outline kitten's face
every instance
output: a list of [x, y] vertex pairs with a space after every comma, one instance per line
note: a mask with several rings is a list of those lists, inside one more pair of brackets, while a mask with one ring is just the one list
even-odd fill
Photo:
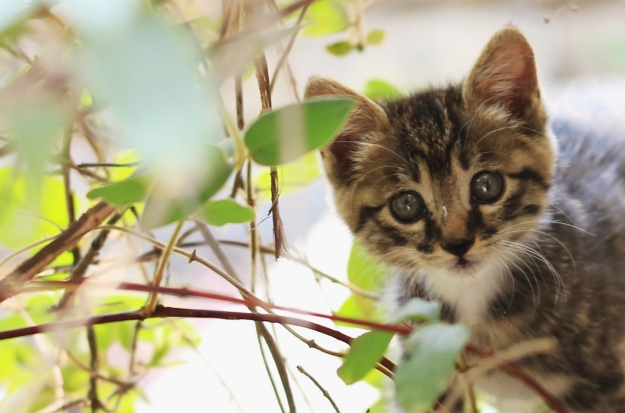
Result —
[[339, 211], [353, 232], [368, 249], [393, 266], [409, 271], [443, 271], [461, 275], [474, 275], [485, 264], [519, 250], [514, 242], [530, 235], [537, 226], [547, 204], [547, 192], [551, 183], [554, 159], [552, 145], [546, 133], [545, 116], [540, 101], [531, 49], [520, 33], [513, 29], [504, 29], [496, 35], [487, 47], [464, 85], [424, 92], [380, 106], [331, 81], [316, 79], [309, 84], [307, 95], [339, 94], [355, 97], [361, 101], [336, 142], [323, 151], [325, 166], [334, 189]]

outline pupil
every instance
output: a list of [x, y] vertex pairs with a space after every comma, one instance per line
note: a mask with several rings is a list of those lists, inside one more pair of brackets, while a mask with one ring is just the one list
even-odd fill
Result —
[[482, 172], [474, 177], [472, 185], [472, 192], [475, 199], [482, 202], [494, 202], [499, 196], [503, 189], [503, 180], [500, 174], [493, 172]]
[[417, 193], [411, 191], [409, 192], [404, 192], [396, 195], [391, 201], [391, 211], [397, 220], [405, 223], [417, 221], [424, 212], [424, 206], [423, 201]]

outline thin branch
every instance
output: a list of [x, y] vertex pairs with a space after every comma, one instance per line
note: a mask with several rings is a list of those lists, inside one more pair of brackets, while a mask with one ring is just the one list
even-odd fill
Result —
[[340, 411], [338, 407], [332, 398], [327, 390], [311, 375], [300, 365], [297, 366], [298, 371], [304, 375], [311, 380], [316, 387], [320, 390], [323, 395], [323, 396], [327, 398], [334, 409], [336, 413], [340, 413]]
[[[162, 253], [156, 269], [154, 275], [153, 286], [159, 287], [162, 280], [165, 268], [169, 260], [169, 258], [173, 250], [183, 225], [185, 221], [180, 220], [176, 225], [168, 243]], [[151, 292], [148, 301], [145, 306], [143, 311], [145, 311], [149, 314], [153, 311], [156, 306], [157, 300], [157, 292]]]
[[128, 168], [140, 166], [141, 162], [129, 162], [127, 163], [84, 163], [76, 164], [75, 167], [79, 169], [88, 168], [107, 167]]
[[273, 73], [270, 84], [270, 91], [273, 92], [276, 82], [278, 76], [282, 68], [287, 61], [287, 59], [293, 47], [303, 20], [310, 4], [305, 4], [302, 8], [298, 17], [298, 18], [293, 27], [298, 28], [298, 30], [294, 30], [290, 36], [289, 41], [285, 49], [282, 53], [276, 66]]
[[57, 413], [69, 411], [73, 411], [73, 409], [81, 409], [89, 406], [89, 400], [85, 398], [69, 401], [59, 401], [52, 404], [36, 412], [37, 413]]
[[[62, 150], [63, 163], [62, 164], [62, 173], [64, 186], [66, 207], [69, 225], [73, 224], [76, 220], [76, 215], [74, 203], [74, 195], [71, 189], [70, 172], [69, 164], [71, 161], [70, 148], [71, 150], [71, 143], [73, 135], [73, 125], [68, 127], [65, 133]], [[81, 255], [80, 249], [77, 245], [72, 248], [73, 263], [76, 265], [80, 261]]]
[[[272, 355], [286, 394], [290, 410], [294, 412], [294, 402], [287, 369], [284, 362], [284, 358], [281, 353], [275, 339], [264, 325], [260, 322], [256, 324], [258, 341], [267, 373], [281, 409], [284, 413], [284, 408], [265, 356], [264, 349], [260, 340], [261, 336], [265, 342]], [[240, 277], [237, 275], [235, 270], [220, 245], [214, 237], [206, 224], [196, 222], [196, 226], [202, 234], [211, 249], [227, 272], [240, 281]], [[255, 313], [258, 311], [255, 304], [246, 304], [250, 311]]]
[[87, 336], [90, 352], [90, 382], [88, 395], [90, 402], [92, 413], [95, 413], [103, 407], [99, 399], [97, 390], [98, 386], [98, 379], [99, 361], [97, 347], [97, 340], [93, 326], [93, 325], [87, 326]]
[[76, 221], [72, 224], [61, 234], [32, 257], [25, 261], [9, 274], [4, 279], [0, 280], [0, 302], [4, 301], [12, 295], [13, 288], [22, 284], [30, 280], [62, 253], [72, 248], [89, 232], [99, 225], [111, 214], [115, 211], [115, 207], [105, 202], [100, 202], [85, 213]]
[[[111, 231], [104, 228], [92, 242], [90, 248], [82, 259], [74, 267], [69, 277], [69, 280], [79, 280], [83, 278], [89, 266], [94, 263], [110, 232]], [[73, 291], [67, 291], [61, 298], [56, 308], [58, 310], [63, 309], [71, 299], [73, 296]], [[116, 213], [108, 220], [107, 225], [114, 225], [121, 218], [122, 214], [120, 213]]]
[[[86, 317], [47, 323], [0, 332], [0, 341], [15, 338], [50, 332], [57, 332], [80, 327], [134, 320], [144, 320], [154, 318], [201, 318], [235, 320], [247, 320], [292, 325], [312, 330], [335, 339], [349, 345], [353, 341], [352, 337], [328, 327], [302, 319], [272, 314], [251, 313], [213, 310], [188, 309], [184, 308], [166, 307], [158, 304], [151, 315], [145, 315], [140, 311], [124, 312], [98, 316]], [[383, 367], [380, 371], [388, 373]]]
[[[312, 271], [315, 275], [326, 279], [333, 283], [341, 285], [355, 294], [377, 301], [379, 298], [378, 294], [363, 290], [348, 282], [342, 281], [326, 273], [311, 265], [304, 259], [298, 257], [293, 254], [290, 254], [289, 259], [304, 266]], [[250, 245], [244, 242], [228, 240], [218, 240], [221, 244], [246, 248], [250, 247]], [[270, 247], [260, 246], [260, 251], [265, 254], [274, 255], [274, 249]]]

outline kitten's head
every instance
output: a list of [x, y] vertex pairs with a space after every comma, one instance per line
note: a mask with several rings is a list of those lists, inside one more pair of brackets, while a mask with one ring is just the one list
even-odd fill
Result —
[[432, 89], [395, 101], [378, 104], [331, 80], [315, 78], [308, 83], [306, 96], [340, 95], [353, 97], [359, 102], [341, 133], [331, 145], [322, 151], [325, 167], [334, 191], [339, 211], [352, 231], [368, 249], [393, 266], [408, 270], [443, 270], [462, 275], [469, 275], [504, 250], [514, 249], [515, 242], [529, 235], [537, 227], [547, 203], [547, 193], [552, 181], [554, 161], [554, 146], [547, 133], [546, 116], [540, 98], [533, 52], [523, 35], [514, 28], [505, 28], [494, 35], [463, 84], [440, 89]]

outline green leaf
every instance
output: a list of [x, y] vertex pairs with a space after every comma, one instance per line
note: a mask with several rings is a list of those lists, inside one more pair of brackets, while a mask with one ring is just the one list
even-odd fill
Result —
[[381, 29], [375, 29], [368, 32], [366, 40], [367, 44], [372, 45], [378, 45], [382, 43], [385, 37], [385, 31]]
[[349, 24], [348, 15], [344, 5], [339, 0], [319, 0], [311, 4], [307, 12], [306, 21], [309, 25], [302, 30], [302, 34], [309, 37], [319, 37], [345, 30]]
[[[279, 184], [280, 196], [303, 189], [321, 176], [321, 172], [317, 158], [317, 155], [314, 151], [305, 155], [296, 161], [278, 168]], [[263, 168], [258, 174], [254, 185], [258, 189], [260, 197], [269, 200], [271, 199], [271, 180], [269, 168]]]
[[[194, 50], [193, 41], [185, 31], [175, 29], [169, 26], [154, 13], [150, 13], [132, 2], [95, 2], [97, 5], [90, 7], [81, 4], [76, 6], [92, 23], [76, 22], [83, 28], [81, 42], [87, 77], [89, 84], [85, 86], [98, 100], [110, 108], [110, 113], [120, 122], [120, 143], [138, 149], [147, 170], [155, 175], [157, 181], [169, 181], [168, 192], [175, 194], [177, 190], [183, 193], [189, 193], [189, 185], [194, 183], [192, 177], [204, 175], [209, 167], [207, 161], [210, 150], [206, 142], [215, 144], [225, 137], [217, 107], [216, 87], [209, 82], [200, 81], [198, 58]], [[101, 20], [109, 23], [115, 29], [104, 35], [104, 23], [97, 20], [94, 10], [100, 10]], [[185, 180], [185, 185], [172, 185], [180, 180]]]
[[377, 291], [384, 280], [388, 278], [389, 270], [380, 263], [367, 252], [359, 241], [354, 240], [348, 263], [348, 280], [354, 285], [366, 291]]
[[13, 137], [13, 141], [18, 155], [19, 162], [24, 165], [31, 190], [28, 194], [39, 194], [38, 187], [45, 172], [52, 154], [52, 148], [54, 140], [62, 137], [63, 127], [68, 117], [62, 106], [57, 101], [53, 101], [51, 97], [47, 97], [40, 101], [34, 101], [23, 98], [9, 107], [6, 114], [8, 121], [8, 129]]
[[32, 7], [24, 1], [16, 0], [2, 0], [0, 3], [0, 38], [5, 34], [5, 30], [9, 31], [12, 25], [16, 24], [27, 16], [28, 12], [32, 12]]
[[91, 199], [101, 198], [114, 205], [119, 206], [124, 206], [143, 201], [147, 194], [149, 184], [148, 179], [144, 176], [136, 176], [122, 181], [104, 185], [98, 188], [92, 190], [87, 193], [87, 197]]
[[413, 298], [400, 308], [393, 316], [391, 320], [392, 323], [398, 323], [407, 320], [413, 320], [425, 322], [438, 320], [440, 313], [440, 306], [438, 302], [434, 301], [428, 301], [417, 298]]
[[379, 79], [371, 79], [366, 85], [363, 94], [373, 100], [390, 100], [400, 98], [402, 95], [396, 87], [389, 83], [383, 80]]
[[[116, 181], [121, 181], [130, 178], [135, 172], [138, 168], [138, 164], [137, 166], [121, 167], [117, 167], [109, 168], [111, 180]], [[135, 150], [126, 150], [118, 154], [114, 159], [114, 163], [119, 164], [128, 164], [137, 163], [141, 161], [141, 157], [139, 153]]]
[[352, 384], [364, 378], [371, 369], [373, 369], [386, 350], [394, 334], [389, 332], [381, 331], [370, 331], [356, 338], [351, 344], [350, 349], [342, 365], [338, 370], [339, 377], [347, 384]]
[[340, 41], [326, 46], [326, 50], [332, 54], [338, 56], [343, 56], [348, 54], [352, 51], [353, 47], [351, 43], [347, 41]]
[[414, 413], [427, 411], [446, 388], [451, 378], [456, 360], [469, 338], [469, 328], [463, 325], [451, 325], [438, 323], [421, 327], [410, 335], [406, 342], [407, 350], [404, 358], [398, 365], [395, 378], [395, 386], [398, 403], [406, 413]]
[[217, 226], [222, 226], [229, 223], [244, 223], [252, 221], [255, 217], [253, 209], [247, 206], [242, 206], [232, 199], [222, 199], [224, 200], [210, 201], [205, 204], [202, 209], [202, 216], [207, 224]]
[[[32, 190], [25, 176], [20, 174], [14, 169], [10, 167], [2, 167], [0, 171], [0, 243], [11, 248], [19, 248], [48, 236], [57, 235], [62, 227], [67, 225], [67, 217], [64, 185], [61, 177], [55, 176], [43, 176], [38, 194], [39, 201], [35, 201], [30, 198], [28, 192]], [[76, 204], [76, 209], [80, 211], [80, 206]]]
[[[375, 321], [383, 321], [382, 317], [379, 314], [379, 309], [374, 300], [369, 299], [356, 294], [351, 294], [343, 303], [339, 309], [335, 314], [344, 317], [358, 319], [363, 319]], [[338, 321], [336, 324], [354, 327], [353, 324]]]
[[261, 165], [274, 166], [290, 162], [311, 151], [329, 144], [340, 131], [355, 104], [354, 100], [346, 98], [331, 98], [325, 97], [312, 99], [302, 103], [288, 106], [266, 113], [252, 124], [245, 135], [245, 142], [251, 153], [254, 160]]
[[172, 190], [171, 185], [180, 185], [180, 183], [165, 181], [157, 182], [148, 197], [141, 219], [140, 225], [145, 230], [151, 230], [187, 217], [194, 212], [222, 188], [234, 169], [234, 165], [229, 161], [228, 156], [221, 148], [215, 145], [208, 145], [210, 149], [207, 154], [205, 160], [209, 168], [206, 174], [202, 177], [195, 177], [198, 181], [194, 186], [196, 190], [185, 193], [179, 194]]

